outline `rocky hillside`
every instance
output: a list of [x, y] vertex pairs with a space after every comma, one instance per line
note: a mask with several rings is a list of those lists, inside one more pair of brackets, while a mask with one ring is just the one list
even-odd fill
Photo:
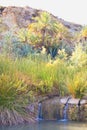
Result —
[[60, 18], [60, 20], [58, 17], [58, 21], [59, 21], [67, 27], [72, 33], [78, 31], [80, 31], [82, 27], [82, 25], [73, 23], [71, 22], [66, 21]]
[[[0, 27], [3, 29], [0, 29], [0, 32], [4, 31], [2, 30], [7, 30], [13, 27], [21, 27], [19, 28], [23, 27], [27, 27], [27, 25], [30, 25], [28, 24], [34, 21], [33, 18], [34, 17], [38, 16], [41, 11], [42, 13], [42, 10], [39, 10], [28, 7], [18, 7], [10, 6], [8, 7], [0, 7]], [[64, 20], [57, 17], [55, 18], [59, 19], [57, 20], [66, 26], [71, 32], [73, 32], [81, 30], [82, 26], [77, 24], [72, 23], [64, 21]]]

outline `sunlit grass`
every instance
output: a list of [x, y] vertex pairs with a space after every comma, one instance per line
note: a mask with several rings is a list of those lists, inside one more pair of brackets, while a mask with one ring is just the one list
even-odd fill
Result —
[[[86, 81], [87, 79], [87, 75], [86, 71], [87, 67], [85, 65], [84, 68], [80, 68], [73, 66], [69, 63], [63, 60], [57, 59], [53, 61], [47, 61], [41, 60], [37, 58], [34, 59], [30, 57], [13, 60], [12, 59], [1, 56], [0, 59], [0, 90], [1, 88], [0, 95], [1, 99], [0, 102], [0, 106], [9, 106], [10, 103], [10, 107], [13, 106], [13, 105], [17, 97], [18, 102], [16, 103], [21, 104], [22, 98], [25, 97], [24, 104], [27, 100], [27, 103], [31, 102], [33, 98], [35, 99], [34, 95], [43, 94], [45, 95], [50, 93], [51, 94], [55, 95], [55, 93], [59, 95], [60, 96], [68, 95], [72, 95], [73, 97], [82, 98], [85, 94], [87, 89], [87, 85]], [[6, 99], [4, 98], [7, 97]]]

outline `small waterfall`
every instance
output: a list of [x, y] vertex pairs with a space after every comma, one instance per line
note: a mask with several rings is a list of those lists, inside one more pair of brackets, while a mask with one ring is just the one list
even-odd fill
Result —
[[67, 120], [68, 118], [67, 111], [68, 107], [68, 103], [66, 104], [65, 105], [63, 113], [64, 116], [63, 117], [64, 120]]
[[68, 101], [69, 101], [71, 97], [70, 96], [67, 100], [67, 101], [64, 108], [63, 114], [64, 116], [63, 115], [63, 120], [67, 121], [68, 120], [68, 116], [67, 112], [68, 108]]
[[39, 102], [38, 107], [38, 115], [37, 120], [42, 120], [43, 119], [42, 114], [42, 104], [43, 103]]
[[63, 114], [62, 120], [61, 118], [59, 121], [67, 121], [68, 119], [68, 103], [71, 98], [71, 97], [66, 98], [68, 99], [64, 98], [66, 99], [61, 99], [61, 103], [65, 104], [63, 111], [62, 115]]
[[80, 105], [80, 101], [79, 99], [78, 106], [78, 120], [80, 121], [81, 120], [80, 109], [81, 103]]

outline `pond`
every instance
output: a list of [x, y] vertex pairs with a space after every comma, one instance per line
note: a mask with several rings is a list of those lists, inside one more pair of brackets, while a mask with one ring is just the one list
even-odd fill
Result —
[[0, 130], [87, 130], [87, 123], [77, 122], [79, 123], [73, 122], [65, 122], [51, 121], [40, 121], [39, 123], [26, 125], [11, 126], [10, 127], [8, 126], [9, 127], [4, 126], [0, 127]]

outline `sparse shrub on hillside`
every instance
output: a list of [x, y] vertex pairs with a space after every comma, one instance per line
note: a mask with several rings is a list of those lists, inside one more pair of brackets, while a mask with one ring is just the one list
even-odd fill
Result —
[[0, 23], [0, 33], [5, 32], [8, 30], [8, 26], [7, 25], [3, 23], [4, 24]]
[[62, 41], [60, 45], [58, 46], [58, 50], [60, 50], [64, 49], [68, 56], [72, 55], [72, 53], [74, 50], [74, 45], [70, 43], [69, 43], [66, 41]]
[[2, 54], [7, 55], [10, 57], [14, 58], [21, 57], [25, 57], [29, 55], [30, 54], [34, 53], [34, 49], [33, 51], [32, 46], [26, 43], [24, 45], [24, 43], [19, 41], [18, 37], [16, 37], [13, 33], [8, 31], [4, 36], [4, 40], [1, 42], [2, 48], [1, 47], [2, 53]]
[[63, 50], [58, 50], [58, 57], [63, 60], [67, 60], [68, 56], [66, 52], [65, 53], [65, 49], [61, 49]]
[[4, 33], [4, 32], [8, 31], [9, 27], [4, 23], [3, 24], [3, 20], [0, 16], [0, 33]]
[[32, 48], [29, 44], [25, 43], [26, 44], [19, 42], [15, 42], [14, 44], [13, 42], [12, 52], [15, 57], [25, 57], [29, 55], [30, 54], [34, 53], [34, 52]]
[[24, 28], [22, 28], [18, 30], [17, 31], [16, 33], [18, 34], [16, 35], [20, 42], [22, 42], [26, 43], [27, 42], [28, 44], [29, 40], [28, 36], [29, 37], [28, 29]]
[[87, 26], [84, 26], [81, 31], [81, 35], [83, 39], [84, 37], [86, 41], [87, 39]]
[[85, 50], [84, 52], [84, 49], [81, 43], [80, 43], [75, 46], [75, 50], [74, 50], [70, 59], [71, 60], [71, 64], [78, 67], [81, 67], [87, 64], [87, 54]]

